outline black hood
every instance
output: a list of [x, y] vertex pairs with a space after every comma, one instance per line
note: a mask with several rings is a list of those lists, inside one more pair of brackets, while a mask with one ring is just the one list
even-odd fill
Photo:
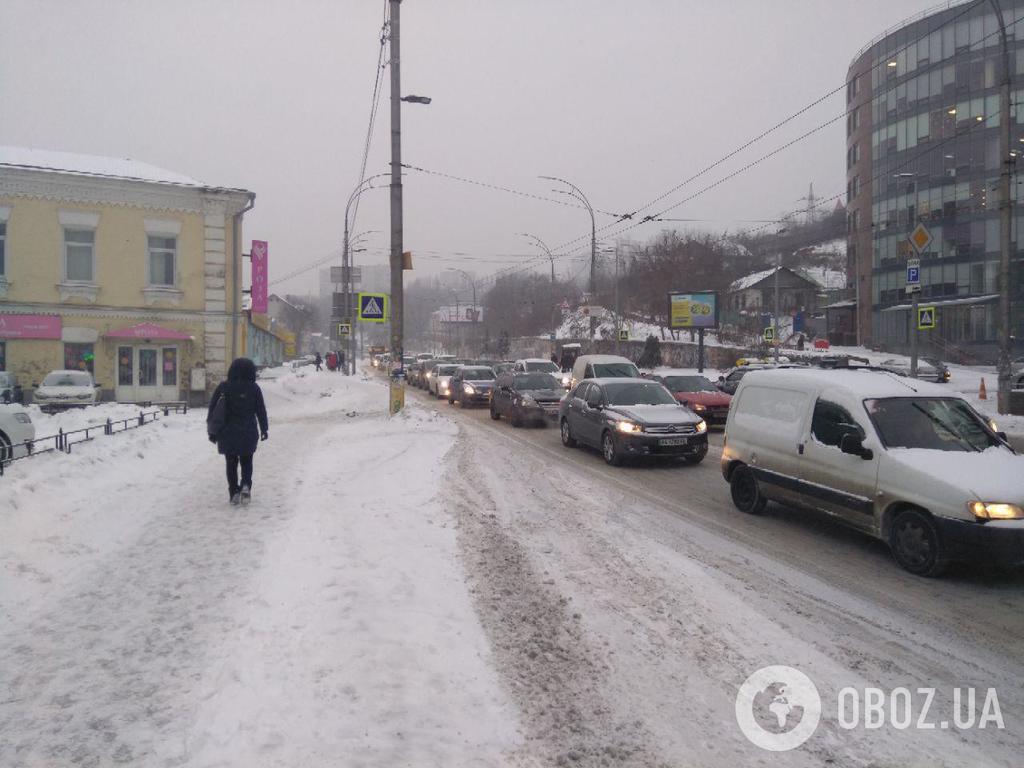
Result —
[[254, 362], [250, 358], [241, 357], [234, 360], [230, 365], [227, 378], [229, 382], [256, 382], [256, 367]]

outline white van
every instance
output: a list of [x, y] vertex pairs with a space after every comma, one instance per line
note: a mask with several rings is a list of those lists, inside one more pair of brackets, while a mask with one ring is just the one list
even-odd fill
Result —
[[596, 378], [640, 378], [640, 373], [636, 365], [624, 357], [613, 355], [588, 354], [579, 356], [573, 364], [572, 375], [569, 387], [575, 387], [581, 380]]
[[870, 369], [800, 369], [753, 370], [743, 378], [732, 401], [726, 425], [722, 470], [737, 509], [759, 514], [769, 500], [823, 511], [888, 543], [897, 562], [908, 571], [923, 576], [937, 576], [949, 561], [982, 559], [1012, 564], [1024, 562], [1024, 457], [1014, 452], [992, 422], [973, 409], [968, 402], [945, 387]]

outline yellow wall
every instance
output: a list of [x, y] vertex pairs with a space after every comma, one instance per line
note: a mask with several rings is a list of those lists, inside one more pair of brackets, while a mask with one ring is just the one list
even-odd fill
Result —
[[[101, 306], [146, 307], [142, 291], [148, 281], [148, 249], [144, 218], [182, 222], [177, 241], [176, 288], [185, 294], [177, 308], [199, 310], [204, 309], [204, 219], [201, 213], [174, 212], [109, 205], [86, 206], [51, 200], [0, 196], [0, 206], [11, 207], [7, 228], [6, 259], [6, 277], [10, 284], [6, 300], [12, 302], [60, 302], [57, 284], [61, 282], [63, 271], [63, 229], [58, 217], [60, 210], [100, 214], [95, 233], [95, 265], [94, 282], [101, 287], [94, 303]], [[91, 303], [83, 299], [70, 299], [63, 304]], [[229, 267], [226, 277], [230, 286], [231, 276]]]

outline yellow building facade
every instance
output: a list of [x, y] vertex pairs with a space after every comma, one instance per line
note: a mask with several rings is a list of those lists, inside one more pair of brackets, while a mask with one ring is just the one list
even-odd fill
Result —
[[128, 402], [183, 400], [205, 395], [224, 377], [229, 360], [245, 352], [241, 288], [241, 235], [243, 214], [253, 206], [254, 195], [246, 190], [211, 187], [178, 174], [133, 161], [0, 147], [0, 370], [12, 371], [28, 393], [49, 371], [68, 368], [91, 371], [105, 398]]

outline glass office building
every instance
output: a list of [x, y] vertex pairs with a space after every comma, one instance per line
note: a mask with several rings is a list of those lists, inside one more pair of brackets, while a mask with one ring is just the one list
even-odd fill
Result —
[[[1004, 69], [999, 24], [991, 0], [949, 3], [911, 20], [871, 42], [854, 59], [847, 76], [847, 124], [848, 272], [856, 293], [860, 343], [905, 351], [912, 325], [909, 296], [905, 292], [905, 260], [914, 255], [907, 237], [920, 221], [928, 228], [933, 241], [921, 254], [921, 303], [937, 306], [938, 328], [923, 335], [923, 351], [948, 359], [994, 359], [998, 336], [997, 322], [1000, 248], [1000, 92]], [[1011, 91], [1011, 182], [1014, 221], [1011, 290], [1015, 335], [1023, 337], [1019, 267], [1023, 254], [1017, 245], [1017, 233], [1024, 224], [1024, 207], [1016, 208], [1018, 147], [1024, 171], [1024, 0], [1000, 0], [1007, 32]]]

